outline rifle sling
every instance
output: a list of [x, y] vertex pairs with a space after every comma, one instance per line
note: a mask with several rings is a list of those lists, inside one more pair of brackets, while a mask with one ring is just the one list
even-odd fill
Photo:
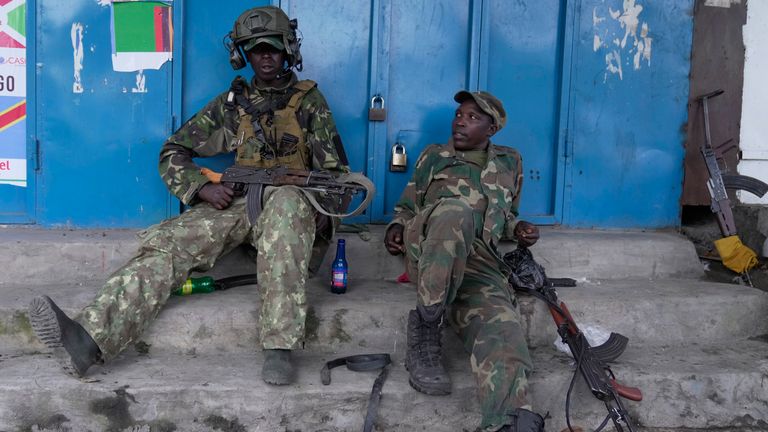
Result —
[[[366, 195], [364, 199], [357, 208], [350, 212], [341, 214], [332, 213], [323, 208], [312, 192], [301, 187], [292, 185], [285, 185], [280, 187], [292, 188], [303, 194], [314, 208], [320, 213], [329, 217], [344, 218], [359, 215], [368, 207], [373, 198], [376, 189], [372, 182], [366, 177], [359, 173], [347, 173], [340, 176], [336, 179], [341, 183], [356, 184], [362, 186], [366, 189]], [[260, 184], [249, 184], [247, 194], [247, 210], [248, 218], [251, 224], [255, 224], [262, 210], [264, 189], [268, 185]]]
[[363, 354], [339, 358], [326, 362], [321, 371], [321, 380], [324, 385], [329, 385], [331, 381], [331, 369], [339, 366], [346, 365], [347, 369], [355, 371], [370, 371], [380, 369], [381, 371], [374, 382], [370, 396], [367, 410], [363, 426], [363, 432], [372, 432], [380, 401], [383, 385], [388, 375], [388, 366], [391, 362], [391, 358], [389, 354], [383, 353], [381, 354]]

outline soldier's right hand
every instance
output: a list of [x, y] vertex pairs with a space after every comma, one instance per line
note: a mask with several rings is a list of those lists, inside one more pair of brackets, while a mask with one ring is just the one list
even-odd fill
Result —
[[228, 207], [233, 200], [234, 192], [231, 188], [222, 184], [206, 183], [197, 193], [198, 198], [211, 204], [216, 209], [222, 210]]
[[404, 248], [403, 235], [404, 229], [403, 225], [398, 224], [394, 224], [389, 227], [385, 234], [384, 243], [387, 250], [390, 254], [395, 255], [399, 254], [404, 253]]

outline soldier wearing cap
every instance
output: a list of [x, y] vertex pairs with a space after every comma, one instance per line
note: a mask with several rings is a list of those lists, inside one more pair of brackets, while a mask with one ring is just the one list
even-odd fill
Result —
[[[313, 81], [298, 79], [292, 69], [301, 70], [302, 60], [296, 22], [276, 6], [248, 9], [238, 17], [228, 37], [229, 60], [234, 69], [243, 68], [249, 62], [255, 74], [250, 83], [238, 77], [227, 90], [212, 100], [170, 137], [161, 149], [159, 171], [169, 190], [190, 208], [178, 217], [167, 220], [142, 232], [140, 250], [126, 265], [111, 275], [98, 295], [73, 319], [69, 319], [48, 296], [35, 298], [30, 305], [30, 321], [39, 338], [49, 347], [67, 372], [80, 378], [93, 364], [109, 360], [136, 341], [165, 304], [173, 290], [181, 286], [191, 272], [209, 270], [218, 258], [243, 243], [255, 246], [259, 290], [262, 300], [259, 328], [260, 341], [265, 353], [261, 376], [267, 383], [279, 385], [291, 383], [294, 375], [290, 352], [303, 345], [307, 307], [305, 284], [311, 267], [316, 270], [333, 234], [336, 221], [315, 211], [306, 198], [294, 188], [283, 187], [269, 188], [264, 193], [262, 213], [253, 225], [247, 218], [245, 198], [236, 196], [228, 185], [210, 182], [193, 159], [235, 152], [236, 164], [264, 168], [282, 166], [299, 169], [349, 172], [346, 157], [329, 106]], [[345, 204], [337, 198], [319, 196], [325, 208], [337, 213]]]
[[532, 411], [528, 390], [528, 376], [533, 367], [520, 322], [520, 315], [514, 295], [507, 287], [508, 268], [497, 249], [500, 239], [514, 239], [526, 246], [534, 244], [539, 238], [538, 227], [517, 218], [523, 176], [521, 155], [513, 148], [492, 144], [489, 139], [505, 125], [506, 115], [502, 103], [488, 92], [459, 91], [453, 98], [459, 103], [452, 124], [452, 137], [446, 145], [429, 145], [419, 157], [412, 177], [395, 207], [395, 217], [386, 230], [385, 246], [391, 254], [405, 254], [409, 275], [415, 276], [417, 284], [417, 307], [408, 315], [406, 366], [410, 375], [410, 385], [419, 391], [431, 395], [448, 395], [451, 391], [450, 379], [442, 363], [441, 332], [445, 318], [457, 332], [471, 355], [470, 364], [476, 379], [482, 415], [481, 431], [543, 431], [543, 417]]

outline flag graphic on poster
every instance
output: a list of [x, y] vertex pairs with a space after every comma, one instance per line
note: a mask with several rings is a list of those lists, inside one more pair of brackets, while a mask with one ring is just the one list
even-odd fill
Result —
[[26, 136], [26, 0], [0, 0], [0, 184], [7, 184], [24, 187], [27, 183]]
[[123, 72], [129, 72], [150, 69], [158, 69], [167, 61], [172, 60], [172, 41], [173, 37], [172, 14], [172, 8], [166, 2], [152, 1], [112, 1], [112, 52], [113, 70]]

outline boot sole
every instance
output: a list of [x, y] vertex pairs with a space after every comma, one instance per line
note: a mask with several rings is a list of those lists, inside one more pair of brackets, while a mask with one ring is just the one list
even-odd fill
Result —
[[424, 385], [416, 381], [409, 377], [409, 382], [410, 386], [421, 393], [433, 396], [446, 396], [451, 394], [450, 385], [447, 390], [444, 386], [430, 386]]
[[264, 382], [271, 385], [282, 386], [288, 385], [291, 384], [291, 380], [289, 379], [270, 377], [264, 377], [262, 374], [262, 378]]
[[83, 375], [74, 364], [71, 356], [64, 346], [62, 340], [62, 332], [55, 312], [52, 306], [52, 300], [46, 296], [42, 296], [33, 299], [29, 305], [28, 314], [31, 326], [40, 341], [47, 347], [52, 350], [53, 355], [67, 374], [76, 378], [81, 378]]
[[433, 396], [446, 396], [451, 394], [451, 386], [449, 382], [447, 385], [425, 385], [414, 380], [410, 375], [410, 369], [406, 360], [405, 364], [405, 368], [409, 373], [409, 383], [411, 387], [421, 393]]

